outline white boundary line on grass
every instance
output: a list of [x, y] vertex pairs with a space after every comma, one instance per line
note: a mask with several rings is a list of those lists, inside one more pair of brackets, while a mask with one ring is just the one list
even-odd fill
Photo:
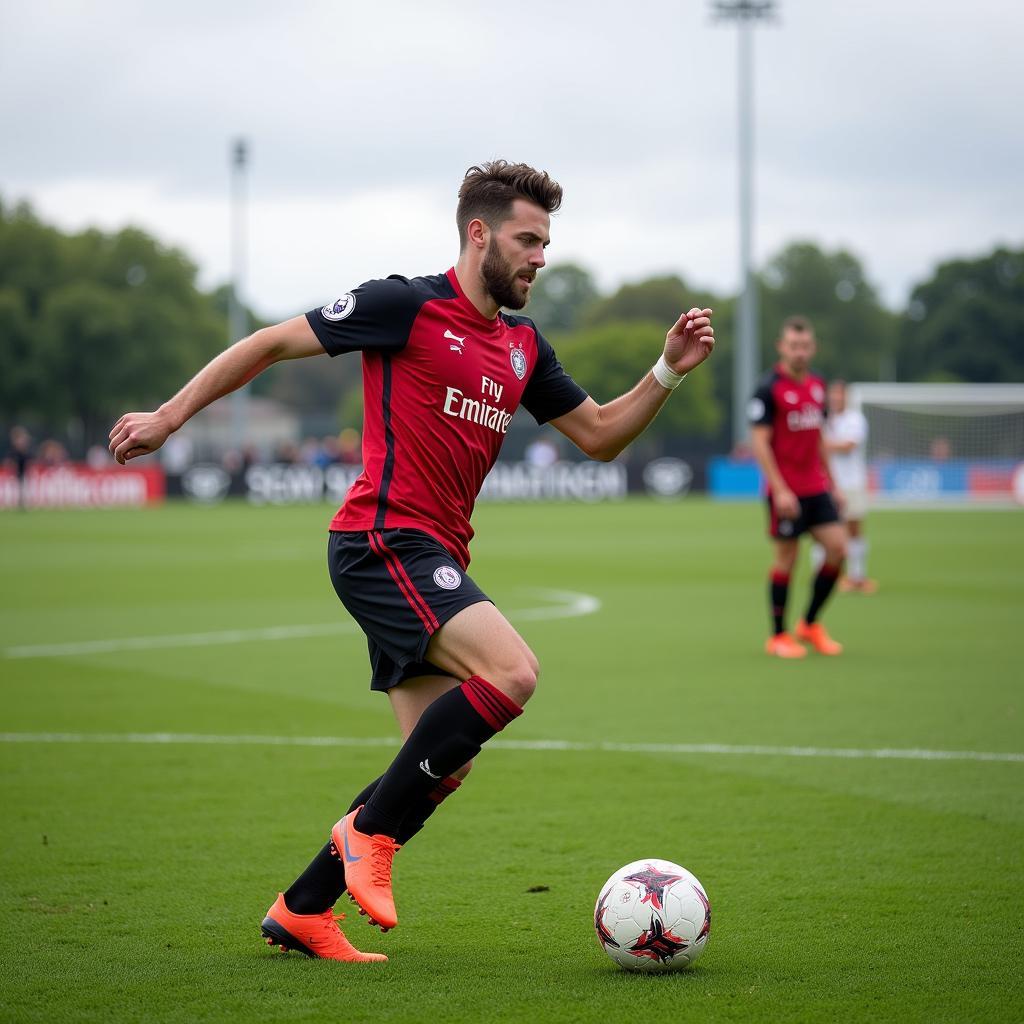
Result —
[[[754, 745], [607, 742], [593, 743], [558, 740], [496, 740], [488, 742], [488, 749], [544, 751], [714, 755], [828, 758], [833, 759], [955, 761], [1024, 763], [1024, 753], [914, 749], [873, 749]], [[109, 744], [331, 747], [351, 748], [368, 747], [398, 747], [398, 739], [385, 737], [230, 735], [183, 733], [52, 733], [0, 732], [0, 743], [55, 744]]]
[[[174, 648], [210, 646], [269, 641], [275, 641], [350, 634], [359, 632], [357, 625], [352, 620], [333, 623], [277, 626], [249, 629], [239, 629], [166, 635], [138, 636], [52, 644], [12, 646], [4, 650], [5, 659], [49, 658]], [[506, 617], [520, 621], [539, 621], [586, 616], [594, 613], [601, 608], [601, 600], [591, 595], [570, 591], [537, 589], [533, 592], [554, 604], [509, 611]]]

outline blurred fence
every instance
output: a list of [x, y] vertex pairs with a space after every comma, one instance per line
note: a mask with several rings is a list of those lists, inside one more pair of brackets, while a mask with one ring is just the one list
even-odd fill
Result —
[[[323, 467], [302, 463], [271, 462], [230, 470], [213, 462], [195, 464], [179, 473], [169, 473], [158, 465], [99, 468], [82, 463], [30, 468], [21, 481], [12, 470], [0, 469], [0, 508], [62, 508], [130, 507], [157, 504], [169, 497], [213, 505], [230, 498], [243, 499], [254, 505], [279, 505], [322, 502], [339, 506], [362, 467], [340, 463]], [[621, 500], [629, 495], [645, 495], [664, 500], [676, 500], [693, 493], [706, 493], [715, 500], [756, 500], [764, 494], [763, 478], [754, 461], [724, 457], [683, 459], [670, 457], [626, 462], [561, 461], [542, 467], [523, 461], [498, 461], [485, 481], [479, 501], [566, 501], [595, 502]], [[869, 464], [869, 491], [873, 504], [1004, 506], [1024, 503], [1024, 464], [1005, 460], [880, 460]]]

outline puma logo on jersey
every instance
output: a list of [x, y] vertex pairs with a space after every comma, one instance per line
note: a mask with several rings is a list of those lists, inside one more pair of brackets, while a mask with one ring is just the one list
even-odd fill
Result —
[[442, 775], [435, 774], [430, 770], [429, 759], [426, 759], [420, 762], [419, 766], [429, 777], [436, 779], [440, 779]]
[[463, 352], [463, 346], [467, 338], [454, 335], [450, 330], [446, 329], [444, 333], [444, 338], [456, 343], [449, 346], [450, 350], [462, 354]]

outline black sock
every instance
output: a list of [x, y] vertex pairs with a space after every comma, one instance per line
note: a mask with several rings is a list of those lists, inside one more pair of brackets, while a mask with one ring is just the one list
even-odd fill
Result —
[[423, 828], [426, 821], [434, 812], [442, 801], [455, 792], [462, 783], [457, 779], [450, 776], [441, 780], [434, 789], [412, 807], [403, 820], [396, 838], [399, 843], [404, 845]]
[[840, 572], [841, 565], [830, 566], [826, 563], [822, 565], [814, 581], [813, 585], [811, 601], [804, 620], [809, 624], [814, 623], [818, 614], [833, 590]]
[[[333, 906], [345, 890], [346, 884], [343, 863], [334, 848], [333, 841], [329, 839], [303, 872], [284, 894], [286, 907], [294, 914], [318, 914]], [[382, 779], [378, 777], [362, 790], [349, 807], [350, 812], [366, 802]]]
[[770, 579], [770, 601], [775, 635], [785, 632], [784, 618], [788, 595], [790, 575], [778, 570], [773, 570]]
[[382, 834], [397, 838], [402, 829], [403, 820], [415, 808], [425, 806], [420, 802], [445, 778], [472, 759], [480, 750], [483, 744], [521, 713], [522, 709], [503, 693], [479, 676], [473, 676], [460, 686], [441, 695], [427, 708], [354, 822], [356, 829], [365, 834]]

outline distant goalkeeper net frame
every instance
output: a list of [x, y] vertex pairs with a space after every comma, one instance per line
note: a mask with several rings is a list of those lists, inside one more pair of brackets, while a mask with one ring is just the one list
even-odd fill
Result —
[[936, 384], [856, 383], [848, 386], [848, 405], [863, 412], [868, 422], [867, 456], [872, 504], [878, 506], [957, 507], [1024, 507], [1024, 384]]

